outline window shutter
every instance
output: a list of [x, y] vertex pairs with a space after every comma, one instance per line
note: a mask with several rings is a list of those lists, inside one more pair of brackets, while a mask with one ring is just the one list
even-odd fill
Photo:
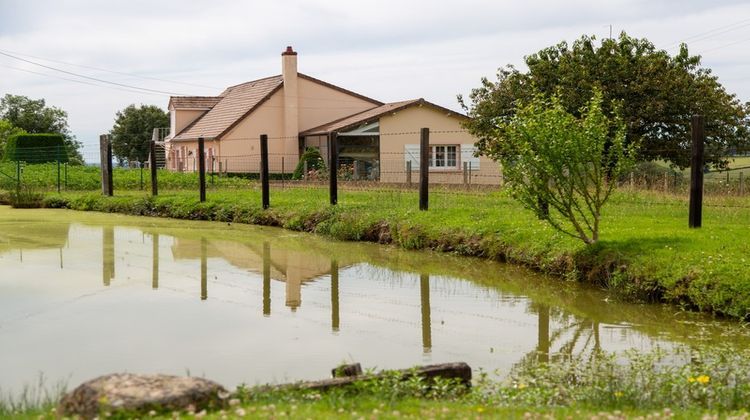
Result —
[[475, 157], [474, 154], [478, 149], [472, 144], [460, 144], [461, 162], [468, 162], [469, 168], [473, 171], [478, 171], [480, 168], [480, 161], [479, 157]]
[[412, 171], [419, 171], [420, 151], [420, 144], [405, 144], [404, 148], [405, 168], [407, 164], [406, 162], [411, 162]]

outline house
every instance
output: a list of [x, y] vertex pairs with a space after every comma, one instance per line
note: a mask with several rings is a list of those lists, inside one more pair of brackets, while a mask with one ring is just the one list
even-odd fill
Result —
[[464, 170], [470, 171], [471, 183], [499, 183], [499, 165], [485, 157], [475, 157], [475, 139], [462, 128], [461, 123], [469, 117], [421, 99], [384, 103], [298, 72], [297, 67], [297, 53], [289, 46], [282, 54], [282, 74], [229, 87], [216, 97], [182, 96], [169, 98], [169, 110], [171, 118], [170, 132], [165, 141], [168, 169], [178, 171], [194, 171], [196, 167], [198, 137], [204, 138], [208, 170], [238, 173], [259, 173], [259, 136], [266, 133], [269, 138], [269, 171], [276, 173], [292, 173], [306, 147], [317, 147], [327, 159], [331, 133], [336, 133], [340, 164], [349, 164], [357, 177], [392, 182], [406, 182], [408, 166], [414, 173], [419, 171], [419, 130], [423, 127], [430, 127], [430, 178], [435, 182], [463, 182]]

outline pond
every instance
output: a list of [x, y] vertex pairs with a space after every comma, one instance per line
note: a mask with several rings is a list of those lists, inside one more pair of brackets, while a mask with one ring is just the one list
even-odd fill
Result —
[[679, 310], [670, 306], [619, 303], [602, 291], [532, 273], [526, 269], [483, 260], [429, 252], [410, 252], [383, 245], [339, 242], [279, 229], [210, 222], [193, 222], [58, 210], [17, 210], [0, 206], [0, 391], [14, 393], [43, 376], [48, 384], [64, 382], [71, 386], [104, 373], [118, 372], [186, 374], [209, 377], [227, 386], [325, 378], [340, 362], [360, 362], [366, 368], [404, 368], [419, 364], [465, 361], [474, 368], [505, 375], [525, 361], [585, 355], [599, 349], [610, 351], [724, 343], [747, 346], [748, 334], [737, 324]]

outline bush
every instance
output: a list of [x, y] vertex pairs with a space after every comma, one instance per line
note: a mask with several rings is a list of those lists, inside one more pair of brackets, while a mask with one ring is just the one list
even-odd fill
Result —
[[63, 136], [59, 134], [17, 134], [10, 137], [7, 142], [5, 152], [5, 159], [13, 161], [21, 161], [29, 163], [37, 163], [58, 162], [67, 163], [69, 160], [66, 147]]
[[299, 161], [293, 173], [292, 179], [298, 180], [303, 179], [303, 175], [305, 163], [307, 161], [307, 172], [314, 171], [317, 173], [321, 171], [325, 173], [326, 166], [318, 148], [307, 147], [309, 148], [306, 148]]

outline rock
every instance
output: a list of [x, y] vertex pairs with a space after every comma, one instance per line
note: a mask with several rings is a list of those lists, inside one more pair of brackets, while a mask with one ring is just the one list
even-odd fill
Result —
[[224, 400], [229, 394], [220, 384], [202, 378], [161, 375], [110, 374], [85, 382], [72, 391], [63, 396], [58, 407], [58, 413], [67, 416], [79, 415], [85, 418], [92, 418], [103, 412], [113, 412], [122, 411], [145, 414], [152, 410], [161, 411], [181, 411], [190, 410], [199, 411], [203, 409], [222, 406]]

